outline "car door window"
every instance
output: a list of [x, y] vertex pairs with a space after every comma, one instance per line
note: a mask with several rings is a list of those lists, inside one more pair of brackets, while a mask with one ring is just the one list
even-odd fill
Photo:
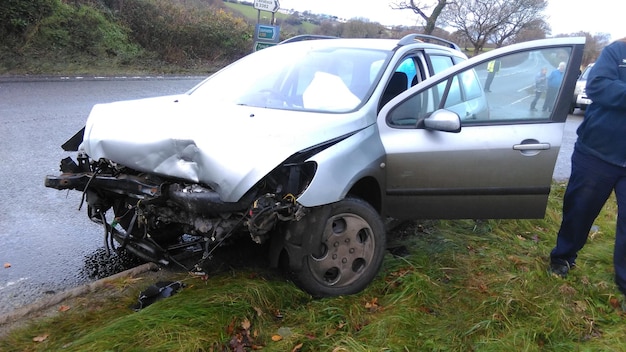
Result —
[[[570, 56], [568, 49], [547, 49], [511, 54], [505, 57], [499, 58], [500, 67], [491, 84], [490, 92], [483, 91], [481, 82], [486, 81], [488, 76], [488, 61], [456, 74], [409, 98], [396, 106], [387, 117], [388, 125], [400, 128], [419, 127], [419, 122], [437, 110], [442, 108], [455, 112], [459, 117], [463, 125], [488, 124], [504, 124], [531, 121], [549, 120], [554, 107], [556, 97], [562, 86], [563, 71], [568, 67], [564, 60]], [[546, 86], [538, 89], [536, 83], [537, 76], [545, 66], [547, 69]], [[536, 110], [531, 109], [531, 104], [537, 97]], [[431, 62], [446, 62], [431, 58]]]
[[433, 71], [434, 75], [454, 65], [454, 62], [452, 61], [452, 57], [448, 56], [434, 54], [430, 54], [429, 56]]
[[386, 104], [392, 99], [409, 88], [424, 80], [425, 78], [425, 70], [421, 60], [421, 53], [416, 53], [404, 58], [395, 70], [383, 93], [379, 106], [379, 109]]

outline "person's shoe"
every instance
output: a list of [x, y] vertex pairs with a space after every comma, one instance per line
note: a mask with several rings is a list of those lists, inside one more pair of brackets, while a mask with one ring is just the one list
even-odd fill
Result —
[[563, 278], [567, 277], [568, 273], [570, 269], [570, 265], [566, 262], [564, 263], [550, 263], [550, 265], [548, 269], [548, 272], [553, 275]]

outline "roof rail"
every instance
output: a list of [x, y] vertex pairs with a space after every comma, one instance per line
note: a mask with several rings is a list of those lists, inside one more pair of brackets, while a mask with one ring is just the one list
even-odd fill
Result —
[[413, 43], [417, 41], [427, 42], [434, 41], [442, 43], [449, 47], [459, 51], [462, 51], [460, 47], [456, 43], [449, 41], [445, 39], [430, 35], [422, 34], [409, 34], [399, 40], [398, 46], [401, 46]]
[[334, 36], [318, 35], [312, 35], [306, 34], [304, 35], [300, 35], [289, 38], [280, 42], [279, 44], [283, 44], [288, 43], [302, 41], [310, 40], [327, 39], [335, 39], [339, 38]]

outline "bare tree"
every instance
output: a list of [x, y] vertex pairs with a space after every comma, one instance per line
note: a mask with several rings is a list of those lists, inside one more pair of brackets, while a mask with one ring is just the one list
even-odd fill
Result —
[[[424, 27], [424, 33], [431, 35], [436, 27], [436, 23], [438, 18], [441, 14], [444, 8], [450, 1], [446, 0], [436, 0], [436, 4], [434, 6], [430, 5], [426, 5], [421, 2], [423, 1], [417, 1], [411, 0], [407, 1], [402, 1], [391, 4], [392, 9], [396, 9], [401, 10], [410, 9], [416, 14], [420, 16], [422, 20], [426, 23]], [[430, 12], [430, 16], [426, 13]], [[432, 6], [432, 11], [428, 10], [430, 10]]]
[[540, 26], [545, 23], [542, 13], [547, 6], [547, 0], [518, 0], [514, 1], [504, 1], [502, 9], [500, 13], [504, 18], [501, 25], [496, 28], [491, 37], [491, 39], [497, 48], [514, 42], [515, 36], [525, 29]]
[[530, 24], [539, 19], [543, 19], [542, 12], [547, 5], [547, 0], [467, 0], [463, 1], [450, 2], [442, 17], [446, 24], [464, 34], [475, 50], [473, 54], [477, 54], [483, 50], [488, 41], [492, 41], [495, 46], [500, 46], [512, 38]]
[[542, 19], [538, 19], [530, 22], [526, 25], [516, 34], [511, 38], [502, 45], [504, 45], [546, 38], [549, 33], [551, 33], [551, 29], [549, 25], [546, 21]]
[[585, 47], [584, 49], [582, 61], [583, 68], [590, 63], [595, 62], [599, 56], [602, 49], [611, 42], [611, 38], [610, 34], [606, 33], [597, 33], [593, 35], [588, 32], [582, 31], [568, 34], [559, 34], [555, 37], [586, 37]]

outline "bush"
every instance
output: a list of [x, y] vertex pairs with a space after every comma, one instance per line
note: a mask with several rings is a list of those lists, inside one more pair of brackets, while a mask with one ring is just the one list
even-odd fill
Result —
[[137, 56], [140, 52], [140, 48], [129, 41], [127, 30], [115, 23], [112, 18], [107, 18], [104, 13], [84, 4], [76, 7], [62, 3], [57, 3], [53, 14], [43, 19], [31, 35], [31, 40], [28, 45], [58, 53], [71, 54], [86, 54], [93, 57], [122, 57], [126, 60]]
[[30, 74], [45, 73], [96, 73], [130, 71], [182, 72], [189, 70], [212, 71], [245, 55], [252, 50], [252, 37], [254, 30], [245, 20], [223, 10], [221, 0], [6, 0], [0, 0], [0, 73], [26, 73]]
[[120, 17], [132, 31], [132, 36], [134, 40], [145, 48], [155, 52], [164, 60], [171, 63], [181, 64], [190, 63], [198, 60], [205, 61], [231, 61], [248, 53], [252, 47], [252, 38], [253, 29], [244, 20], [213, 6], [192, 6], [174, 1], [160, 0], [153, 1], [141, 0], [130, 0], [125, 2], [124, 6], [120, 13]]
[[0, 3], [0, 37], [6, 39], [6, 36], [10, 36], [23, 34], [29, 26], [34, 24], [51, 13], [55, 0], [2, 0]]

